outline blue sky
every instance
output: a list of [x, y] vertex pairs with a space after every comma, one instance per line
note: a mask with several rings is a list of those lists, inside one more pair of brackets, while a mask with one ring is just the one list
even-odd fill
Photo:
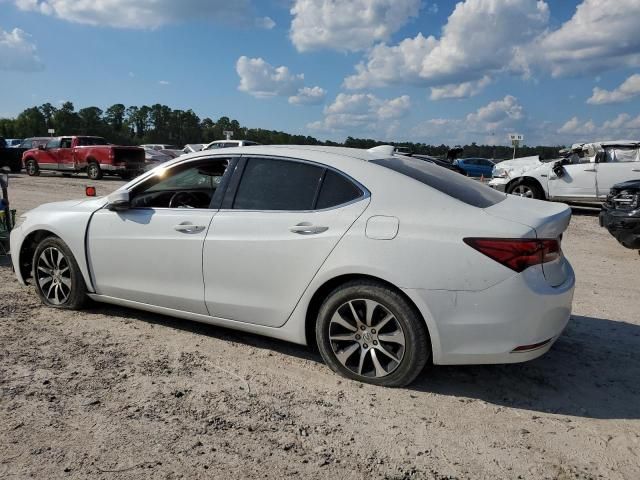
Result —
[[96, 0], [87, 3], [74, 0], [0, 0], [0, 116], [14, 116], [28, 106], [71, 100], [78, 108], [94, 105], [105, 108], [114, 103], [133, 105], [161, 103], [215, 119], [223, 115], [238, 119], [240, 124], [342, 140], [348, 135], [436, 143], [507, 143], [508, 132], [524, 133], [526, 144], [570, 144], [574, 141], [640, 137], [640, 2], [636, 0], [466, 0], [462, 2], [415, 0], [235, 0]]

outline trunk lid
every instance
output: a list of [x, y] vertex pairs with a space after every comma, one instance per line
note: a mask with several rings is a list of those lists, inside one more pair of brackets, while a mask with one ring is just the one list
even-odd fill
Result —
[[[563, 234], [567, 228], [571, 219], [571, 209], [565, 204], [534, 200], [521, 197], [508, 195], [505, 200], [483, 210], [489, 215], [511, 221], [531, 228], [538, 239], [556, 239], [560, 242]], [[542, 268], [546, 281], [553, 286], [558, 286], [564, 283], [569, 275], [569, 271], [567, 263], [562, 252], [559, 259], [542, 264]]]

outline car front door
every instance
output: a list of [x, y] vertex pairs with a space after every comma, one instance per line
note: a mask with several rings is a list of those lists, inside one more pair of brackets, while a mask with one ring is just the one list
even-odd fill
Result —
[[609, 148], [598, 165], [597, 178], [597, 183], [598, 199], [605, 199], [614, 184], [630, 180], [640, 179], [640, 150], [637, 148]]
[[553, 163], [548, 164], [548, 180], [549, 197], [555, 199], [592, 201], [596, 201], [596, 186], [597, 164], [592, 158], [588, 157], [577, 159], [580, 163], [563, 164], [563, 174], [559, 177], [553, 170]]
[[60, 141], [60, 146], [57, 153], [58, 166], [58, 170], [74, 170], [75, 168], [73, 155], [72, 142], [72, 138], [68, 137], [63, 137]]
[[40, 150], [38, 156], [38, 164], [41, 169], [58, 170], [58, 156], [60, 148], [60, 138], [53, 138], [47, 142], [43, 150]]
[[93, 281], [98, 294], [177, 310], [206, 315], [202, 269], [202, 255], [204, 239], [221, 200], [224, 181], [235, 160], [230, 158], [193, 159], [159, 172], [130, 191], [130, 208], [123, 211], [99, 210], [93, 216], [87, 233], [88, 259]]
[[369, 196], [366, 189], [341, 173], [317, 164], [292, 159], [254, 158], [244, 158], [225, 198], [222, 208], [215, 217], [205, 241], [203, 260], [206, 305], [211, 316], [249, 323], [277, 327], [283, 325], [318, 270], [345, 233], [369, 205]]

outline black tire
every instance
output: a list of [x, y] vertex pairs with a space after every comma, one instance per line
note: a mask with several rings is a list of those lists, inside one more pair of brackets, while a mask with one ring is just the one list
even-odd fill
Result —
[[545, 196], [544, 192], [540, 186], [535, 181], [523, 179], [524, 180], [517, 180], [511, 183], [507, 189], [506, 193], [533, 199], [544, 200]]
[[87, 290], [83, 276], [71, 251], [61, 239], [52, 236], [44, 239], [39, 243], [34, 253], [32, 265], [32, 273], [37, 293], [45, 305], [55, 308], [64, 309], [80, 309], [87, 301]]
[[[423, 370], [431, 355], [431, 348], [427, 328], [419, 312], [399, 293], [381, 283], [363, 280], [350, 282], [342, 285], [330, 293], [320, 308], [316, 324], [316, 339], [319, 351], [325, 362], [332, 370], [350, 379], [387, 387], [401, 387], [410, 384]], [[336, 322], [337, 315], [355, 330], [345, 328], [341, 322]], [[402, 336], [403, 345], [398, 344], [398, 331]], [[339, 336], [348, 337], [352, 334], [354, 338], [336, 340]], [[367, 308], [375, 303], [371, 313], [367, 313]], [[382, 325], [378, 332], [374, 328], [378, 325]], [[389, 316], [393, 318], [384, 323]], [[394, 337], [393, 341], [383, 340], [388, 339]], [[343, 360], [338, 359], [341, 353]]]
[[99, 164], [95, 161], [91, 161], [88, 163], [87, 170], [87, 175], [89, 179], [94, 180], [99, 180], [103, 177], [103, 173], [101, 169]]
[[30, 158], [25, 161], [25, 169], [28, 175], [31, 176], [36, 176], [40, 175], [40, 170], [38, 164], [35, 159]]

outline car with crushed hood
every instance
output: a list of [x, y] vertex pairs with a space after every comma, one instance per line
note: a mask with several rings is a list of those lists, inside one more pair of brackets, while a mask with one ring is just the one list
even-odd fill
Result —
[[573, 145], [568, 155], [564, 158], [546, 162], [529, 158], [517, 163], [502, 162], [495, 167], [489, 186], [500, 191], [529, 198], [580, 203], [600, 203], [605, 200], [611, 188], [616, 184], [627, 180], [640, 179], [640, 141], [609, 141]]
[[640, 249], [640, 180], [633, 180], [614, 185], [609, 194], [602, 208], [599, 219], [601, 226], [606, 228], [616, 239], [623, 246], [630, 249]]

